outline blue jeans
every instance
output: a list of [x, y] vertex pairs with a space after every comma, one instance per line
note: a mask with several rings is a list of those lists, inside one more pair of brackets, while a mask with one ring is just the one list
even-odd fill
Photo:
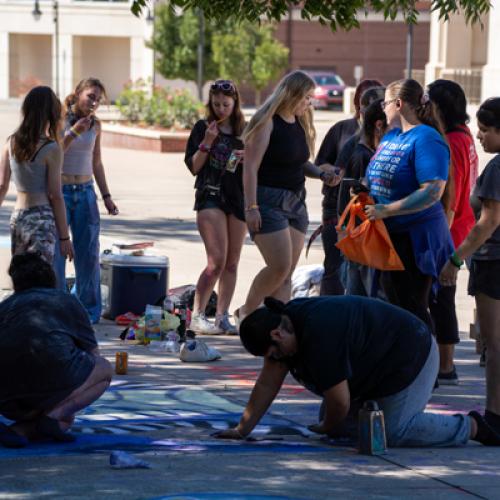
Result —
[[469, 418], [465, 415], [446, 415], [423, 412], [431, 396], [438, 372], [439, 364], [439, 354], [436, 342], [432, 338], [432, 346], [426, 362], [417, 377], [408, 387], [397, 393], [377, 400], [379, 406], [384, 412], [386, 434], [388, 446], [395, 447], [441, 447], [465, 445], [469, 439], [471, 427]]
[[[87, 311], [92, 323], [98, 323], [101, 315], [101, 302], [99, 248], [100, 217], [97, 204], [97, 200], [92, 181], [82, 184], [63, 185], [63, 192], [66, 209], [67, 222], [71, 230], [75, 255], [74, 260], [76, 279], [72, 292], [76, 295]], [[65, 269], [65, 258], [61, 256], [60, 252], [56, 252], [54, 264], [59, 289], [66, 290]]]

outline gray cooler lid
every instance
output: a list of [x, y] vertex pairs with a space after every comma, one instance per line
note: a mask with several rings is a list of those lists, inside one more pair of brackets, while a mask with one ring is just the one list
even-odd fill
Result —
[[169, 267], [169, 259], [165, 256], [160, 256], [148, 255], [138, 256], [114, 254], [101, 254], [100, 261], [102, 264], [106, 264], [114, 266], [135, 267]]

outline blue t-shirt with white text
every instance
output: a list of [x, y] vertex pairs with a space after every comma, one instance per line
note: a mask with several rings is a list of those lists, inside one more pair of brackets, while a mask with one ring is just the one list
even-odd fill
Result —
[[[442, 136], [433, 128], [424, 124], [414, 127], [405, 133], [398, 128], [390, 131], [384, 136], [376, 153], [367, 168], [366, 176], [370, 189], [370, 193], [377, 203], [386, 204], [402, 199], [419, 189], [422, 183], [437, 180], [447, 180], [450, 160], [449, 148]], [[384, 219], [389, 229], [404, 228], [408, 223], [431, 219], [443, 210], [440, 202], [436, 202], [433, 206], [413, 214], [397, 216]]]

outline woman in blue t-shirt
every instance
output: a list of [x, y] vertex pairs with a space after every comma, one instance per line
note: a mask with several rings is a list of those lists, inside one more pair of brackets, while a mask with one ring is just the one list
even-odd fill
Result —
[[384, 219], [394, 245], [405, 267], [404, 271], [382, 272], [382, 283], [387, 296], [391, 302], [415, 314], [432, 328], [432, 322], [429, 312], [429, 297], [433, 282], [453, 250], [453, 246], [444, 210], [440, 200], [443, 194], [448, 176], [450, 157], [449, 148], [444, 138], [436, 110], [418, 82], [408, 79], [391, 83], [386, 89], [385, 100], [382, 104], [389, 126], [393, 128], [384, 137], [376, 154], [368, 166], [366, 177], [376, 204], [365, 208], [370, 220]]

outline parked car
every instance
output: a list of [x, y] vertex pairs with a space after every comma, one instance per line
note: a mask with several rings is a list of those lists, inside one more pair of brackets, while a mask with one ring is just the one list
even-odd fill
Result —
[[314, 92], [313, 106], [317, 109], [326, 109], [336, 107], [342, 107], [343, 101], [344, 90], [346, 86], [344, 82], [340, 76], [333, 72], [323, 71], [308, 71], [308, 74], [313, 78], [317, 85]]

